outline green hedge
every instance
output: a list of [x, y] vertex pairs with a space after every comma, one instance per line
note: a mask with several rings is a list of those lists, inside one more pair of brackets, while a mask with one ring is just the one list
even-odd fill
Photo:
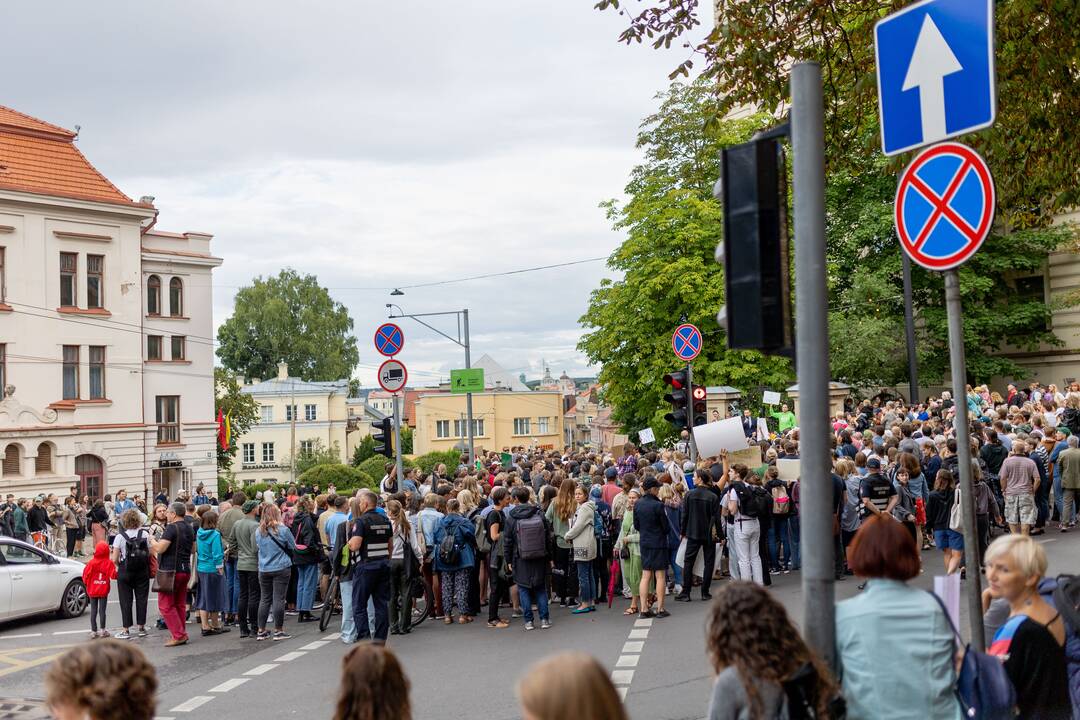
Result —
[[[382, 479], [385, 474], [385, 464], [390, 461], [382, 455], [377, 455], [364, 461], [357, 466], [358, 469], [374, 479], [376, 483]], [[403, 458], [403, 467], [407, 470], [417, 466], [416, 462], [408, 458]]]
[[424, 473], [428, 474], [432, 473], [439, 464], [446, 464], [449, 475], [452, 476], [460, 461], [461, 453], [456, 450], [449, 450], [445, 451], [433, 451], [415, 458], [415, 463]]
[[362, 488], [377, 490], [377, 481], [368, 473], [345, 464], [322, 464], [309, 469], [298, 478], [298, 483], [311, 486], [317, 485], [323, 493], [332, 483], [339, 493], [346, 491], [352, 491]]

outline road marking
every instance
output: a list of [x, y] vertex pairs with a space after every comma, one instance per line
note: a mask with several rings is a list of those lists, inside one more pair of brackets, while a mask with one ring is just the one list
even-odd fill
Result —
[[625, 702], [626, 697], [629, 687], [625, 686], [616, 687], [617, 693], [620, 699], [620, 701]]
[[273, 663], [259, 665], [243, 674], [247, 676], [256, 676], [261, 675], [279, 666]]
[[637, 667], [639, 661], [641, 656], [639, 655], [620, 655], [616, 663], [616, 668]]
[[321, 640], [312, 642], [299, 648], [299, 650], [316, 650], [330, 643], [326, 640]]
[[222, 693], [228, 692], [245, 683], [250, 679], [248, 678], [234, 678], [224, 682], [213, 688], [211, 688], [209, 692]]
[[29, 633], [25, 634], [8, 635], [0, 636], [0, 640], [16, 639], [20, 639], [36, 637], [41, 637], [44, 633]]
[[155, 715], [154, 720], [175, 720], [173, 717], [169, 716], [156, 716]]
[[190, 712], [200, 707], [213, 699], [213, 696], [195, 696], [179, 705], [171, 708], [170, 712]]
[[306, 655], [306, 652], [298, 651], [292, 651], [280, 657], [275, 659], [274, 662], [278, 663], [287, 662], [294, 660]]
[[641, 653], [644, 646], [644, 641], [629, 641], [624, 644], [622, 651], [623, 654]]
[[648, 628], [643, 628], [641, 629], [632, 629], [627, 637], [630, 639], [639, 639], [643, 640], [648, 638], [649, 630]]
[[635, 628], [646, 628], [650, 627], [653, 623], [653, 619], [649, 618], [647, 619], [639, 619], [635, 620], [634, 625]]
[[611, 674], [612, 683], [616, 685], [631, 685], [635, 670], [614, 670]]
[[87, 634], [87, 632], [84, 628], [79, 630], [56, 631], [51, 634], [56, 635], [64, 635], [83, 634]]
[[340, 632], [329, 634], [324, 636], [323, 639], [329, 641], [335, 640], [340, 638], [341, 634]]

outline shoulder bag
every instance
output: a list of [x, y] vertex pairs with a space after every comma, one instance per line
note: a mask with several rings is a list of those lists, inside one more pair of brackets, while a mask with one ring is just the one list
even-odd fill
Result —
[[963, 532], [963, 513], [962, 509], [960, 489], [956, 488], [954, 495], [954, 502], [950, 511], [949, 522], [949, 528], [958, 532]]
[[[174, 560], [174, 570], [162, 570], [159, 566], [155, 574], [151, 589], [155, 592], [159, 592], [170, 593], [174, 592], [176, 570], [175, 569], [178, 563], [179, 545], [179, 537], [175, 543]], [[180, 529], [177, 529], [177, 536], [179, 536]]]
[[267, 536], [287, 555], [291, 562], [295, 562], [296, 554], [292, 548], [279, 541], [276, 536], [276, 532], [270, 533], [268, 531]]

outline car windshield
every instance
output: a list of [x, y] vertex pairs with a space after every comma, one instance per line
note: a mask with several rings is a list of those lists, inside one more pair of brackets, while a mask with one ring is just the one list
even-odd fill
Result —
[[44, 563], [44, 557], [39, 553], [32, 549], [18, 544], [0, 543], [0, 552], [8, 564], [23, 564]]

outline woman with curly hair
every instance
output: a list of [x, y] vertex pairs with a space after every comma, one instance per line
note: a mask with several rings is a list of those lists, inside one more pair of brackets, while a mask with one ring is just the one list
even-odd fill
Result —
[[110, 639], [98, 643], [75, 646], [56, 659], [49, 667], [45, 676], [46, 701], [54, 718], [61, 720], [111, 720], [118, 717], [127, 720], [150, 720], [155, 716], [157, 681], [155, 670], [141, 650], [130, 644]]
[[[709, 612], [706, 634], [706, 651], [717, 675], [707, 717], [711, 720], [757, 720], [790, 716], [830, 718], [830, 704], [839, 696], [837, 687], [825, 665], [808, 647], [791, 621], [784, 607], [759, 584], [734, 580], [717, 593]], [[804, 711], [796, 713], [789, 705], [793, 698], [807, 706]]]
[[385, 646], [367, 643], [363, 643], [356, 646], [344, 656], [343, 661], [341, 685], [333, 720], [413, 720], [409, 695], [410, 684], [395, 654]]

